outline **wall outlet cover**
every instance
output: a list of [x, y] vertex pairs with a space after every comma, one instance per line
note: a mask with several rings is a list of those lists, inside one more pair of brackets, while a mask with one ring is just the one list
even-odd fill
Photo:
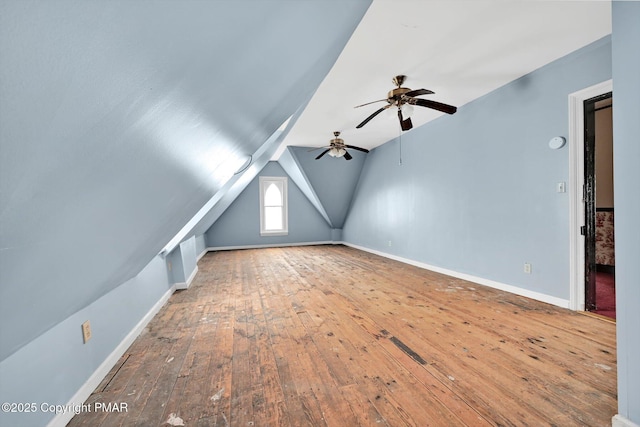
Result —
[[92, 335], [90, 323], [90, 321], [88, 320], [82, 324], [82, 328], [83, 342], [86, 343], [91, 339]]

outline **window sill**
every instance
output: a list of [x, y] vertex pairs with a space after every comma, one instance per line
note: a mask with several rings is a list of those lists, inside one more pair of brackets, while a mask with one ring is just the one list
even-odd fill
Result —
[[271, 236], [284, 236], [288, 235], [288, 231], [278, 231], [270, 232], [266, 231], [268, 232], [261, 232], [260, 235], [264, 237]]

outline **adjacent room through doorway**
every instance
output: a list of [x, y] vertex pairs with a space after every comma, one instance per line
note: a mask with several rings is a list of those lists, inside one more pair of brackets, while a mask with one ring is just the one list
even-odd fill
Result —
[[615, 300], [615, 261], [614, 218], [613, 164], [612, 99], [612, 93], [610, 92], [584, 101], [585, 133], [584, 158], [584, 184], [585, 226], [583, 230], [585, 237], [585, 310], [616, 319]]

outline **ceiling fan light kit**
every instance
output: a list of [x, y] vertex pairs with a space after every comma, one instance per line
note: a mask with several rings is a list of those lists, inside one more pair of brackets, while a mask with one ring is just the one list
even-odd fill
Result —
[[336, 148], [334, 147], [329, 150], [328, 154], [333, 157], [341, 157], [345, 155], [346, 154], [346, 150], [343, 148]]
[[[402, 86], [406, 79], [406, 75], [397, 75], [391, 80], [397, 87], [388, 92], [386, 99], [381, 99], [356, 106], [355, 108], [361, 107], [375, 103], [386, 101], [387, 105], [378, 109], [356, 126], [357, 129], [361, 128], [383, 111], [388, 110], [392, 107], [396, 107], [401, 130], [404, 131], [410, 130], [413, 126], [411, 117], [414, 112], [414, 106], [418, 106], [432, 109], [443, 112], [447, 114], [453, 114], [457, 111], [457, 107], [442, 103], [416, 97], [418, 96], [435, 94], [432, 90], [422, 89], [413, 90]], [[344, 140], [339, 138], [340, 132], [336, 131], [334, 134], [335, 138], [331, 140], [328, 147], [320, 147], [327, 149], [315, 158], [317, 160], [328, 154], [332, 157], [343, 157], [347, 160], [351, 160], [352, 156], [347, 152], [346, 147], [367, 153], [370, 151], [362, 148], [344, 144]]]
[[343, 139], [339, 138], [340, 132], [335, 130], [334, 135], [335, 138], [330, 140], [330, 145], [327, 147], [318, 147], [321, 148], [327, 148], [315, 158], [317, 160], [321, 158], [326, 154], [328, 154], [332, 157], [343, 157], [347, 160], [351, 160], [353, 158], [350, 154], [346, 149], [347, 148], [357, 150], [367, 153], [370, 151], [363, 148], [345, 144]]

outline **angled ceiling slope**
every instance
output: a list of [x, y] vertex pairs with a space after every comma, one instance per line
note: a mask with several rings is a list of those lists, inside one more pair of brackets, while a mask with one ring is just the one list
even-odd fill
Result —
[[[546, 64], [611, 33], [611, 6], [609, 1], [515, 1], [493, 0], [463, 1], [439, 0], [375, 0], [299, 119], [285, 138], [271, 160], [278, 160], [333, 228], [340, 228], [351, 201], [347, 196], [358, 182], [356, 176], [342, 176], [333, 167], [341, 167], [340, 159], [327, 159], [327, 170], [318, 170], [319, 164], [307, 159], [304, 148], [321, 146], [320, 137], [335, 129], [341, 129], [343, 138], [351, 144], [371, 149], [398, 138], [400, 131], [395, 111], [381, 114], [361, 129], [354, 127], [385, 103], [378, 103], [358, 108], [353, 106], [385, 98], [388, 91], [393, 88], [392, 77], [401, 73], [408, 76], [404, 86], [414, 89], [425, 88], [435, 91], [435, 95], [421, 97], [451, 104], [459, 107]], [[438, 111], [415, 107], [412, 119], [415, 128], [441, 116]]]
[[[319, 137], [335, 129], [342, 129], [342, 137], [354, 145], [372, 149], [397, 137], [399, 129], [397, 117], [393, 112], [381, 114], [359, 130], [354, 127], [386, 103], [371, 104], [360, 108], [353, 107], [368, 102], [383, 99], [394, 86], [391, 79], [398, 74], [408, 75], [404, 86], [413, 89], [426, 88], [436, 93], [422, 98], [462, 107], [467, 103], [611, 33], [611, 2], [607, 1], [530, 0], [526, 1], [484, 0], [375, 0], [333, 67], [318, 89], [309, 105], [289, 134], [277, 154], [284, 152], [286, 146], [316, 146]], [[412, 117], [414, 129], [443, 115], [435, 110], [416, 107]]]
[[209, 228], [222, 214], [267, 164], [271, 156], [288, 131], [291, 124], [295, 122], [299, 113], [296, 113], [295, 118], [293, 116], [289, 119], [268, 139], [262, 145], [256, 152], [249, 156], [246, 162], [205, 204], [165, 246], [160, 255], [166, 256], [182, 242], [194, 236], [204, 234]]
[[127, 2], [43, 1], [0, 3], [0, 254], [0, 323], [22, 325], [2, 332], [0, 345], [2, 359], [53, 326], [138, 273], [228, 181], [235, 173], [316, 90], [371, 3], [357, 0], [334, 2], [250, 1], [230, 1]]
[[323, 206], [316, 194], [303, 169], [299, 163], [296, 156], [292, 152], [292, 147], [288, 147], [288, 149], [279, 156], [278, 162], [280, 165], [321, 215], [329, 226], [333, 227], [332, 223]]
[[[348, 150], [353, 158], [348, 161], [341, 157], [336, 158], [326, 155], [316, 161], [315, 157], [320, 153], [316, 151], [309, 151], [309, 147], [298, 147], [288, 146], [288, 152], [296, 161], [292, 164], [299, 168], [301, 172], [293, 174], [283, 165], [291, 177], [300, 176], [304, 181], [302, 185], [310, 188], [305, 193], [320, 213], [327, 217], [332, 228], [341, 229], [343, 225], [367, 154], [354, 150]], [[302, 188], [301, 183], [296, 180], [298, 187]], [[322, 146], [324, 142], [319, 141], [318, 146]], [[287, 166], [291, 169], [288, 161]], [[283, 155], [281, 159], [287, 157]]]

